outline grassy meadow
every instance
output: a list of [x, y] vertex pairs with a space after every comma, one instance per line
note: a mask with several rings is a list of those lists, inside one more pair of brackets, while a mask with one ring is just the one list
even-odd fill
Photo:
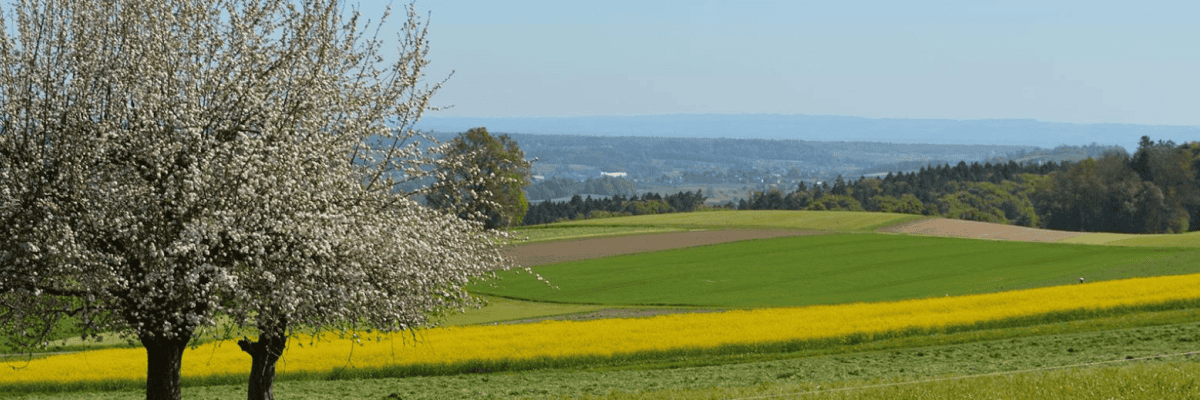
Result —
[[554, 284], [554, 289], [526, 274], [506, 273], [498, 283], [473, 287], [473, 292], [531, 300], [571, 303], [629, 305], [691, 305], [736, 307], [791, 306], [886, 301], [937, 296], [956, 295], [1078, 283], [1079, 276], [1092, 281], [1158, 275], [1200, 273], [1200, 249], [1091, 246], [858, 233], [773, 238], [589, 260], [534, 267], [534, 271]]
[[1200, 247], [1200, 231], [1180, 234], [1136, 234], [1114, 233], [1091, 233], [1062, 240], [1061, 243], [1095, 244], [1100, 245], [1129, 246], [1168, 247]]
[[540, 317], [545, 316], [574, 314], [600, 310], [605, 307], [600, 305], [566, 304], [524, 301], [497, 297], [483, 296], [487, 306], [468, 312], [451, 314], [443, 317], [438, 323], [445, 326], [456, 326], [491, 323]]
[[[747, 241], [540, 266], [533, 269], [559, 287], [555, 290], [517, 274], [471, 290], [487, 297], [489, 306], [442, 319], [443, 326], [399, 335], [367, 334], [294, 339], [280, 364], [277, 398], [501, 399], [846, 398], [1187, 398], [1194, 393], [1200, 333], [1200, 242], [1195, 234], [1105, 236], [1088, 244], [1007, 242], [873, 233], [874, 229], [920, 217], [874, 213], [767, 211], [745, 212], [722, 211], [588, 220], [519, 229], [513, 233], [537, 242], [695, 230], [745, 229], [821, 231], [825, 234]], [[139, 399], [145, 360], [142, 349], [109, 349], [36, 358], [0, 358], [0, 397], [83, 399]], [[185, 398], [219, 399], [243, 396], [250, 359], [230, 342], [210, 342], [185, 353]], [[662, 305], [730, 310], [725, 312], [659, 315], [654, 317], [493, 325], [505, 321]]]

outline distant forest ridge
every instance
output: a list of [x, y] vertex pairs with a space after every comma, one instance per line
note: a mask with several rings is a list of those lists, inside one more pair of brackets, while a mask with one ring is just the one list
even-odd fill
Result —
[[[1107, 152], [1098, 158], [1088, 158], [1078, 162], [1023, 164], [1012, 161], [1001, 163], [943, 165], [911, 173], [887, 174], [883, 177], [846, 180], [839, 176], [831, 186], [827, 181], [810, 186], [802, 180], [791, 193], [776, 188], [751, 193], [750, 198], [717, 207], [741, 209], [875, 211], [940, 216], [950, 218], [1073, 231], [1143, 233], [1177, 233], [1200, 230], [1200, 141], [1180, 144], [1143, 137], [1136, 152], [1132, 156], [1122, 151]], [[531, 207], [524, 220], [527, 225], [572, 219], [691, 211], [705, 204], [706, 196], [698, 191], [663, 197], [653, 193], [627, 199], [620, 195], [598, 200], [576, 196], [567, 202], [543, 202]]]
[[[900, 144], [865, 142], [741, 139], [563, 135], [508, 133], [488, 128], [494, 134], [509, 134], [519, 145], [528, 159], [536, 159], [532, 171], [537, 179], [547, 179], [529, 188], [530, 199], [550, 199], [580, 193], [632, 195], [627, 191], [593, 191], [575, 184], [551, 181], [557, 178], [580, 182], [602, 177], [604, 172], [625, 173], [627, 178], [643, 186], [675, 186], [693, 184], [783, 185], [791, 188], [797, 180], [820, 181], [902, 171], [914, 171], [929, 165], [955, 164], [960, 161], [1001, 163], [1012, 161], [1027, 163], [1077, 161], [1122, 148], [1102, 145], [1068, 146], [1046, 149], [1030, 146], [918, 144]], [[435, 131], [433, 135], [444, 142], [458, 133]]]
[[1084, 124], [1060, 123], [1021, 119], [954, 120], [944, 119], [879, 119], [844, 116], [753, 114], [684, 114], [679, 115], [558, 117], [426, 117], [416, 126], [420, 129], [447, 132], [461, 132], [474, 127], [484, 126], [494, 132], [607, 136], [634, 136], [672, 138], [711, 138], [788, 139], [809, 141], [876, 142], [908, 144], [943, 144], [1031, 146], [1051, 148], [1063, 145], [1077, 146], [1095, 143], [1120, 146], [1131, 152], [1136, 149], [1139, 137], [1171, 138], [1177, 142], [1200, 141], [1200, 127], [1120, 124]]

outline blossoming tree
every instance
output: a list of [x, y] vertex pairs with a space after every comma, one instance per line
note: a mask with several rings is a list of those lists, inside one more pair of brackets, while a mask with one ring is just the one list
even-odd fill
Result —
[[59, 324], [70, 323], [86, 338], [114, 331], [141, 342], [148, 352], [147, 399], [179, 398], [181, 358], [188, 342], [214, 330], [218, 317], [257, 331], [257, 340], [238, 343], [252, 358], [250, 398], [273, 398], [274, 365], [292, 332], [367, 328], [390, 331], [421, 325], [431, 311], [463, 306], [472, 300], [461, 288], [471, 278], [508, 266], [497, 249], [502, 238], [470, 222], [422, 207], [408, 198], [423, 193], [399, 190], [405, 182], [436, 180], [437, 163], [456, 162], [420, 145], [421, 135], [411, 129], [441, 84], [421, 85], [427, 61], [426, 27], [410, 5], [397, 37], [395, 62], [384, 62], [386, 40], [354, 11], [346, 14], [339, 0], [247, 0], [91, 1], [15, 0], [6, 11], [0, 49], [0, 333], [14, 346], [43, 346]]

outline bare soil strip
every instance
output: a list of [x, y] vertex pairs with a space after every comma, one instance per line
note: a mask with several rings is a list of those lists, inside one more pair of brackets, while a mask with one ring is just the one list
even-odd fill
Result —
[[801, 231], [693, 231], [580, 240], [574, 241], [533, 244], [504, 248], [505, 255], [520, 266], [531, 266], [645, 252], [666, 250], [755, 239], [818, 234], [821, 232]]
[[1033, 242], [1054, 242], [1086, 234], [1085, 232], [1071, 232], [1050, 230], [1018, 226], [940, 218], [933, 218], [914, 221], [883, 228], [878, 231], [887, 232], [939, 236], [945, 236], [980, 239], [1009, 240]]

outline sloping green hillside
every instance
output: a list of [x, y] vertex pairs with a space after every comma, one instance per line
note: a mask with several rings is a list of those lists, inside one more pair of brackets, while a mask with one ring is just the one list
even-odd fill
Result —
[[1076, 283], [1081, 276], [1091, 281], [1110, 279], [1200, 272], [1200, 250], [1188, 249], [1099, 246], [1013, 242], [860, 233], [803, 236], [750, 241], [541, 266], [533, 269], [559, 288], [551, 288], [525, 274], [505, 274], [495, 287], [475, 286], [472, 292], [534, 300], [576, 303], [702, 305], [745, 307], [824, 304], [880, 301], [985, 292]]
[[1090, 233], [1063, 240], [1062, 243], [1098, 244], [1120, 246], [1181, 247], [1187, 247], [1200, 248], [1200, 231], [1178, 234], [1135, 234], [1113, 233]]

